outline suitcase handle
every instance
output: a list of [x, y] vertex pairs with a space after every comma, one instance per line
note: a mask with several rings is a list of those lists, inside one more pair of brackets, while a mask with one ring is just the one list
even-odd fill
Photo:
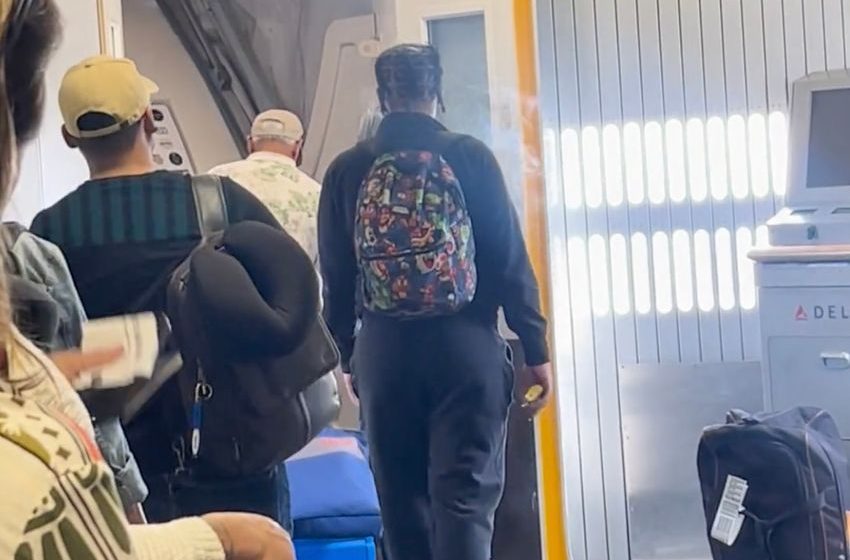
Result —
[[824, 365], [827, 369], [838, 370], [850, 369], [850, 353], [846, 352], [823, 352], [820, 357]]

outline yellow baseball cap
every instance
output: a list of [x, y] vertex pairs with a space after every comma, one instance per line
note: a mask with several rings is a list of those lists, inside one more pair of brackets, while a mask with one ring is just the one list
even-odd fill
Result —
[[[64, 122], [65, 128], [70, 135], [77, 138], [94, 138], [107, 136], [139, 121], [151, 104], [151, 96], [158, 91], [158, 86], [139, 72], [134, 62], [128, 59], [103, 56], [95, 56], [84, 60], [68, 70], [63, 79], [59, 93], [59, 103]], [[80, 130], [79, 119], [89, 113], [102, 113], [114, 118], [114, 123], [94, 130]]]

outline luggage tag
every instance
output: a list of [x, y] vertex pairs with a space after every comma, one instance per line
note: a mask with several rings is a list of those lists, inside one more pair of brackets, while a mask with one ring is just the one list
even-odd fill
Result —
[[203, 415], [203, 403], [211, 398], [213, 393], [213, 387], [204, 381], [199, 380], [195, 387], [191, 418], [192, 431], [191, 432], [191, 451], [193, 460], [198, 458], [201, 440], [201, 431]]
[[743, 505], [748, 491], [748, 482], [740, 477], [728, 475], [721, 500], [712, 525], [710, 535], [713, 539], [730, 547], [734, 545], [742, 529], [745, 518], [743, 513], [745, 509]]

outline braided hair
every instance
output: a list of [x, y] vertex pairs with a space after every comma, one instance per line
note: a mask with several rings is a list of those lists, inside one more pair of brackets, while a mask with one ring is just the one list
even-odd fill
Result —
[[443, 72], [438, 51], [431, 45], [403, 44], [387, 50], [378, 57], [375, 66], [375, 70], [381, 109], [385, 113], [389, 112], [388, 98], [404, 102], [418, 102], [436, 99], [441, 110], [445, 111], [442, 93], [442, 84]]

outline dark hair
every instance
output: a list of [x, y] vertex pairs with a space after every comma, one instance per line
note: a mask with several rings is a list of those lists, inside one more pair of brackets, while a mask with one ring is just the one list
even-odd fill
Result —
[[[13, 0], [12, 7], [5, 28], [2, 45], [5, 86], [6, 101], [11, 113], [16, 145], [21, 144], [31, 139], [37, 131], [41, 121], [44, 101], [44, 73], [47, 62], [60, 36], [60, 22], [58, 12], [52, 0]], [[4, 131], [1, 138], [4, 143], [8, 136]]]
[[[59, 15], [53, 0], [11, 0], [7, 13], [0, 13], [0, 211], [4, 210], [14, 185], [18, 160], [18, 147], [35, 135], [41, 120], [44, 100], [44, 71], [50, 54], [58, 41], [60, 33]], [[6, 275], [0, 271], [0, 340], [7, 340], [12, 322]], [[5, 251], [0, 251], [0, 261], [5, 257]]]
[[442, 85], [443, 71], [437, 49], [430, 45], [404, 44], [387, 50], [378, 57], [375, 66], [375, 71], [382, 112], [389, 112], [388, 101], [404, 103], [437, 100], [441, 108], [445, 111], [442, 95]]
[[[86, 156], [109, 160], [117, 158], [130, 151], [134, 146], [142, 121], [140, 120], [115, 132], [102, 137], [78, 139], [79, 148]], [[100, 130], [116, 124], [115, 118], [108, 114], [96, 112], [92, 112], [82, 115], [77, 122], [78, 128], [82, 131], [91, 131]]]

